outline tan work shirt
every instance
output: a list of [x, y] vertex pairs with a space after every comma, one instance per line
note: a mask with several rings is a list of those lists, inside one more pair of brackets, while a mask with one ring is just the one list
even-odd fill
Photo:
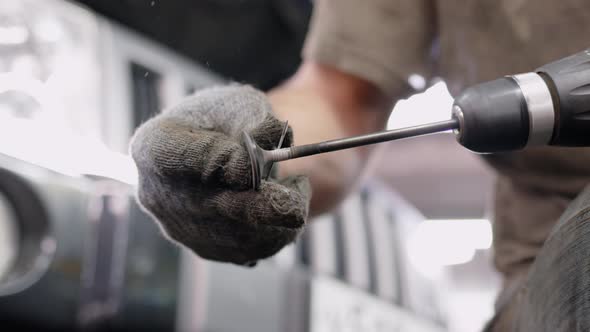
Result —
[[[507, 75], [531, 71], [544, 64], [590, 47], [590, 0], [316, 0], [316, 7], [304, 52], [305, 58], [333, 66], [372, 82], [393, 97], [402, 97], [411, 91], [407, 82], [410, 75], [419, 74], [428, 77], [440, 76], [444, 78], [454, 95], [467, 86]], [[527, 269], [565, 208], [590, 180], [590, 149], [545, 147], [484, 157], [499, 173], [495, 200], [494, 245], [496, 267], [508, 278]]]

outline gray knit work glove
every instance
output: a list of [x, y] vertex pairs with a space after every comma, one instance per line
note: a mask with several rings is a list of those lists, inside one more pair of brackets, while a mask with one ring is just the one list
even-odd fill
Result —
[[[294, 240], [303, 229], [308, 213], [310, 189], [307, 177], [296, 176], [275, 180], [263, 181], [258, 191], [253, 190], [248, 154], [241, 144], [241, 132], [246, 129], [260, 146], [266, 149], [276, 148], [285, 124], [272, 116], [270, 106], [264, 94], [248, 86], [233, 86], [213, 88], [200, 91], [168, 110], [143, 124], [136, 132], [131, 142], [131, 153], [139, 172], [138, 201], [159, 224], [167, 236], [192, 250], [203, 258], [239, 264], [250, 265], [263, 258], [269, 257]], [[283, 146], [291, 146], [292, 140], [290, 129]]]

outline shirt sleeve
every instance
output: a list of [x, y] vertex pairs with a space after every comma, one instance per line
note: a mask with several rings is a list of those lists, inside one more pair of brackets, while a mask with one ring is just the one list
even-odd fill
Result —
[[374, 84], [388, 95], [398, 95], [410, 89], [408, 78], [413, 74], [430, 77], [429, 60], [436, 22], [435, 9], [431, 0], [316, 0], [311, 23], [303, 51], [303, 58], [334, 67], [342, 71], [364, 79]]

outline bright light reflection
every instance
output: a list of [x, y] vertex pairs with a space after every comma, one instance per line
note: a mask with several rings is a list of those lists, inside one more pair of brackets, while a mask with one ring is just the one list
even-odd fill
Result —
[[72, 133], [64, 128], [59, 129], [34, 120], [24, 119], [16, 119], [8, 117], [0, 119], [0, 153], [21, 160], [70, 176], [93, 175], [114, 179], [128, 184], [135, 185], [137, 181], [137, 171], [134, 164], [129, 156], [112, 151], [98, 141]]
[[39, 38], [45, 42], [56, 42], [63, 38], [64, 33], [63, 28], [56, 19], [49, 18], [42, 18], [36, 23], [35, 30], [36, 34]]
[[0, 153], [18, 159], [70, 176], [93, 175], [110, 178], [132, 185], [137, 184], [137, 171], [134, 164], [129, 156], [110, 150], [100, 141], [91, 137], [77, 134], [71, 129], [66, 126], [61, 110], [64, 110], [51, 94], [51, 89], [47, 89], [47, 83], [12, 72], [0, 75], [0, 93], [12, 90], [26, 93], [37, 101], [42, 109], [41, 114], [26, 119], [16, 118], [9, 113], [0, 113]]
[[454, 100], [448, 90], [447, 85], [443, 82], [438, 82], [423, 92], [414, 95], [406, 100], [401, 100], [396, 104], [387, 124], [387, 129], [394, 129], [424, 124], [437, 121], [447, 120], [451, 118], [452, 105]]
[[5, 27], [0, 26], [0, 44], [11, 45], [15, 45], [24, 44], [28, 40], [29, 36], [29, 31], [23, 26], [3, 26]]
[[416, 90], [421, 90], [425, 88], [426, 86], [426, 78], [418, 74], [413, 74], [408, 77], [408, 83]]
[[492, 232], [489, 220], [483, 219], [461, 219], [459, 220], [428, 220], [418, 225], [416, 229], [411, 235], [409, 241], [408, 248], [411, 262], [417, 269], [426, 275], [430, 275], [437, 272], [440, 268], [450, 265], [464, 264], [472, 260], [477, 249], [490, 249], [492, 242]]

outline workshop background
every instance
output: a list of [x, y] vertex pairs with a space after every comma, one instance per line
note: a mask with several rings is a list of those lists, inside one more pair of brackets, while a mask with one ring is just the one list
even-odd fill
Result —
[[[248, 83], [267, 91], [296, 71], [313, 4], [307, 0], [117, 0], [4, 0], [0, 2], [0, 325], [39, 330], [110, 330], [213, 331], [312, 331], [477, 331], [491, 315], [499, 280], [490, 262], [491, 228], [487, 213], [493, 175], [479, 159], [456, 144], [451, 133], [382, 144], [383, 156], [373, 162], [374, 175], [333, 213], [319, 217], [296, 244], [253, 269], [204, 261], [164, 240], [154, 223], [139, 209], [133, 198], [136, 171], [126, 152], [130, 136], [139, 124], [184, 96], [201, 88], [230, 81]], [[443, 81], [426, 81], [417, 74], [407, 78], [418, 94], [398, 103], [388, 125], [389, 129], [449, 118], [452, 100]]]

